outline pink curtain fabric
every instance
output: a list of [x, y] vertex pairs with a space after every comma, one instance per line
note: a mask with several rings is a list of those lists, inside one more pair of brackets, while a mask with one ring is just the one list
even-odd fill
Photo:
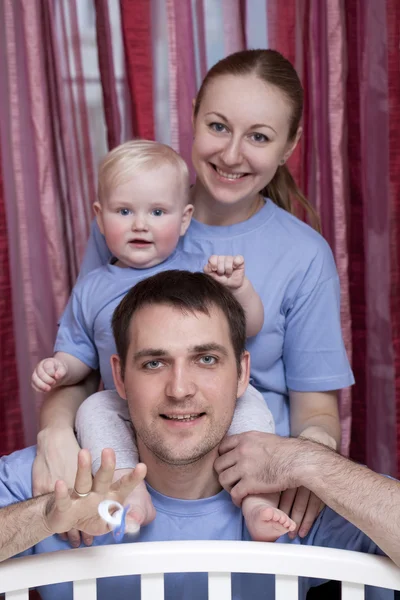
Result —
[[108, 149], [111, 150], [123, 141], [122, 136], [122, 130], [121, 117], [118, 102], [116, 78], [114, 65], [112, 35], [109, 10], [109, 4], [108, 0], [95, 0], [96, 14], [97, 47], [102, 86], [105, 115], [107, 130]]
[[14, 335], [11, 286], [7, 231], [2, 178], [1, 159], [0, 162], [0, 379], [1, 383], [0, 390], [0, 455], [8, 454], [22, 447], [24, 442], [24, 437], [21, 407], [18, 400], [19, 392]]
[[[359, 160], [359, 180], [357, 186], [363, 202], [362, 222], [364, 250], [365, 320], [364, 340], [365, 346], [364, 358], [365, 396], [358, 401], [365, 403], [365, 460], [376, 470], [394, 474], [397, 470], [395, 421], [396, 413], [393, 348], [392, 341], [392, 326], [390, 318], [390, 262], [389, 143], [387, 45], [387, 19], [385, 3], [377, 3], [368, 0], [356, 3], [358, 22], [356, 43], [360, 52], [356, 56], [358, 69], [359, 101], [358, 111], [359, 133], [357, 156]], [[349, 61], [353, 59], [349, 52]]]
[[391, 260], [391, 271], [390, 275], [391, 285], [390, 301], [391, 305], [391, 318], [394, 360], [395, 379], [396, 413], [395, 432], [397, 443], [397, 474], [400, 474], [400, 453], [399, 449], [400, 431], [400, 301], [400, 192], [400, 154], [399, 150], [400, 144], [400, 79], [399, 75], [400, 53], [399, 49], [400, 31], [400, 12], [397, 0], [388, 0], [387, 4], [388, 68], [389, 120], [389, 193], [391, 234], [390, 238]]
[[146, 139], [154, 139], [153, 83], [151, 31], [151, 3], [146, 0], [137, 0], [133, 3], [129, 0], [120, 0], [122, 26], [124, 42], [127, 75], [130, 87], [132, 126], [134, 135]]
[[[42, 399], [30, 388], [30, 375], [37, 361], [52, 352], [57, 323], [77, 274], [88, 235], [91, 218], [91, 205], [95, 197], [92, 145], [88, 130], [87, 107], [82, 85], [82, 73], [75, 3], [71, 1], [67, 15], [64, 3], [54, 3], [50, 0], [40, 3], [23, 0], [7, 0], [0, 5], [0, 20], [4, 30], [1, 36], [2, 54], [6, 60], [6, 68], [1, 70], [0, 111], [1, 150], [4, 168], [4, 193], [7, 218], [15, 336], [20, 396], [24, 425], [25, 443], [33, 443], [36, 438], [36, 408]], [[73, 39], [71, 56], [67, 55]]]
[[[196, 79], [196, 71], [194, 51], [194, 40], [192, 6], [191, 0], [167, 0], [167, 6], [170, 58], [169, 62], [170, 76], [170, 105], [171, 127], [171, 139], [173, 147], [179, 151], [189, 166], [191, 165], [192, 128], [191, 129], [192, 101], [197, 92]], [[192, 51], [188, 52], [189, 47]]]

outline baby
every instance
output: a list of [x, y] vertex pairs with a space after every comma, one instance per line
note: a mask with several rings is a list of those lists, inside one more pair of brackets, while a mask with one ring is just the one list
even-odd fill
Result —
[[[105, 391], [95, 394], [82, 405], [77, 422], [78, 439], [82, 447], [88, 447], [94, 459], [93, 470], [97, 470], [102, 447], [113, 447], [117, 457], [117, 478], [136, 465], [138, 458], [131, 429], [127, 431], [127, 419], [121, 418], [121, 399], [115, 391], [111, 370], [110, 358], [116, 351], [111, 329], [111, 320], [114, 310], [127, 292], [135, 283], [162, 270], [177, 269], [196, 271], [202, 270], [229, 287], [246, 312], [248, 336], [256, 335], [262, 327], [264, 317], [262, 301], [245, 275], [243, 256], [211, 256], [204, 268], [204, 257], [184, 252], [179, 242], [189, 226], [194, 208], [188, 203], [189, 177], [187, 166], [181, 157], [168, 146], [153, 141], [135, 140], [121, 145], [110, 152], [101, 163], [99, 171], [98, 200], [94, 205], [97, 221], [113, 257], [108, 264], [98, 268], [77, 282], [61, 321], [55, 345], [55, 356], [40, 361], [32, 376], [32, 384], [35, 389], [46, 392], [59, 385], [70, 385], [80, 382], [93, 370], [100, 369]], [[242, 508], [249, 532], [254, 540], [273, 541], [285, 533], [295, 530], [295, 523], [278, 508], [279, 493], [265, 496], [249, 496], [243, 501]], [[245, 394], [238, 400], [233, 420], [227, 435], [252, 430], [274, 432], [272, 416], [261, 395], [250, 385]], [[130, 516], [143, 526], [149, 523], [156, 515], [147, 487], [143, 483], [134, 490], [128, 501], [131, 507]]]

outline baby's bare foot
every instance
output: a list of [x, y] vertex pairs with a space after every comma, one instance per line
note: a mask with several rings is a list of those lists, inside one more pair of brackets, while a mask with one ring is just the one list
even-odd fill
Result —
[[287, 516], [284, 512], [277, 508], [272, 507], [261, 500], [260, 502], [252, 506], [250, 510], [243, 509], [246, 525], [253, 540], [256, 541], [265, 541], [272, 542], [276, 541], [279, 537], [296, 529], [296, 525], [294, 521]]
[[[144, 482], [142, 481], [125, 500], [124, 505], [130, 507], [126, 517], [126, 532], [132, 534], [138, 532], [141, 526], [144, 526], [153, 521], [156, 515], [156, 511], [152, 502], [151, 497]], [[130, 473], [133, 469], [120, 469], [115, 471], [113, 481], [119, 480], [122, 476]]]

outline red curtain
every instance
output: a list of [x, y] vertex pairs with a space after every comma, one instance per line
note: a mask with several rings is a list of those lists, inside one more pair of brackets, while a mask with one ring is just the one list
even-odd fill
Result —
[[391, 213], [391, 280], [392, 284], [391, 295], [391, 314], [395, 375], [396, 405], [397, 420], [396, 425], [397, 451], [397, 475], [400, 476], [400, 149], [400, 55], [399, 47], [400, 33], [400, 9], [398, 0], [387, 0], [388, 76], [389, 118], [390, 125], [389, 132], [389, 154], [390, 176], [389, 186]]
[[152, 51], [151, 28], [151, 3], [147, 0], [136, 0], [132, 2], [128, 0], [121, 0], [121, 15], [124, 43], [127, 75], [130, 87], [132, 106], [132, 124], [133, 134], [137, 137], [148, 139], [154, 139], [153, 88]]
[[353, 370], [357, 384], [354, 388], [352, 400], [352, 422], [351, 455], [356, 461], [365, 462], [366, 456], [366, 377], [365, 373], [366, 361], [366, 302], [364, 236], [363, 218], [364, 206], [361, 182], [361, 156], [360, 141], [361, 137], [360, 108], [360, 89], [359, 85], [360, 77], [359, 68], [360, 62], [358, 36], [358, 31], [354, 24], [360, 20], [359, 4], [350, 2], [347, 7], [346, 18], [348, 61], [347, 103], [348, 121], [352, 124], [348, 132], [348, 151], [351, 158], [349, 162], [350, 208], [350, 224], [349, 251], [351, 258], [349, 265], [353, 345]]
[[1, 170], [1, 160], [0, 162], [0, 382], [0, 455], [8, 454], [24, 446], [24, 440], [21, 409], [19, 402], [19, 392], [16, 365], [12, 307], [7, 230]]

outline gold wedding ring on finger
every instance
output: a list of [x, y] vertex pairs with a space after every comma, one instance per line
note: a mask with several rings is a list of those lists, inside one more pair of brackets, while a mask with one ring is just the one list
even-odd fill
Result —
[[89, 492], [83, 493], [79, 493], [74, 486], [73, 490], [76, 495], [80, 497], [87, 497], [91, 492], [91, 490], [87, 491]]

